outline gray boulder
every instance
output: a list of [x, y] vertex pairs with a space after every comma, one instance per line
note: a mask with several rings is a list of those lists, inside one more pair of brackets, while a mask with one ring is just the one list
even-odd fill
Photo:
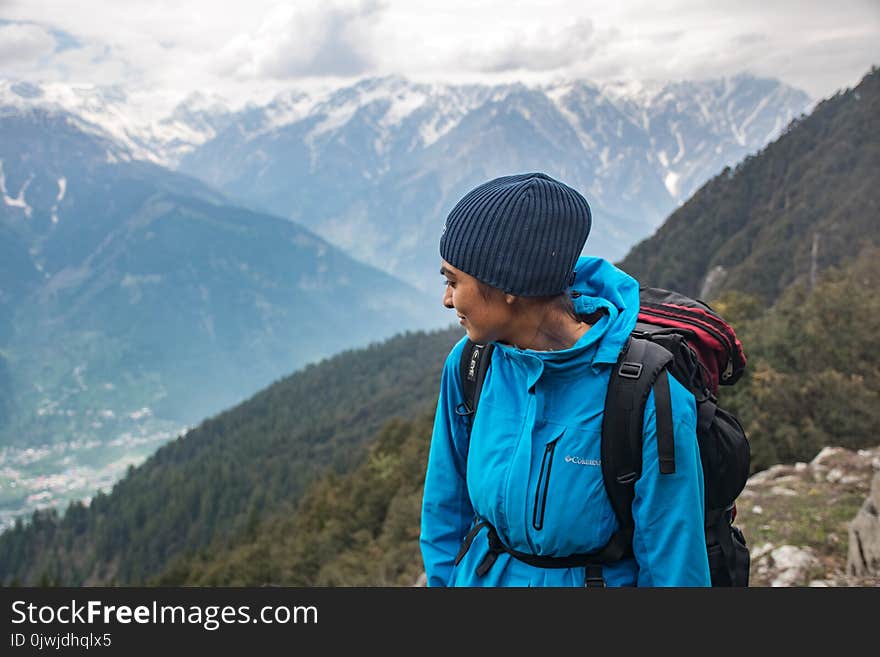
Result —
[[857, 514], [850, 524], [849, 529], [849, 546], [847, 564], [847, 574], [857, 576], [880, 576], [880, 517], [877, 512], [880, 508], [880, 472], [876, 472], [873, 478], [870, 493]]

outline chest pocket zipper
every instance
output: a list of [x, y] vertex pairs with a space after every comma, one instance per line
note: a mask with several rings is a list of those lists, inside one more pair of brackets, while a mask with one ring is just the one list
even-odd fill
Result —
[[544, 516], [547, 499], [552, 463], [552, 459], [555, 448], [559, 438], [557, 438], [546, 445], [542, 460], [541, 467], [535, 493], [535, 500], [533, 514], [533, 527], [537, 530], [541, 530], [544, 522]]

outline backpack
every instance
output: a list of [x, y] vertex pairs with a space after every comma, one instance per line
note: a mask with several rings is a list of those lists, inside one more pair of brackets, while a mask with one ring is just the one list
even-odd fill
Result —
[[[671, 400], [667, 375], [671, 374], [695, 396], [697, 411], [697, 435], [704, 477], [705, 503], [705, 536], [712, 586], [748, 586], [750, 556], [742, 531], [733, 524], [736, 514], [735, 501], [749, 477], [750, 445], [741, 424], [734, 416], [716, 405], [719, 385], [734, 385], [743, 373], [746, 361], [742, 346], [731, 326], [705, 303], [668, 290], [641, 287], [638, 321], [613, 369], [606, 398], [601, 437], [601, 463], [603, 480], [620, 527], [604, 547], [584, 560], [590, 569], [597, 559], [605, 564], [632, 555], [634, 485], [641, 473], [643, 413], [649, 393], [653, 389], [655, 397], [658, 452], [661, 475], [675, 472]], [[468, 340], [462, 353], [460, 372], [465, 398], [463, 415], [467, 416], [470, 431], [494, 345], [478, 345]], [[570, 558], [545, 557], [530, 560], [539, 565], [548, 565], [553, 559], [571, 562]]]

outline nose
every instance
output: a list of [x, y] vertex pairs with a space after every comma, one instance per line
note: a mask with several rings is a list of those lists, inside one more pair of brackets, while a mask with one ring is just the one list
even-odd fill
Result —
[[452, 289], [448, 284], [445, 288], [442, 302], [443, 306], [449, 309], [454, 309]]

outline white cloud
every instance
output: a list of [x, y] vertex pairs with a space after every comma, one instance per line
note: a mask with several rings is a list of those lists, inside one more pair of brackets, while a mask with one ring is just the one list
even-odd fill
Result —
[[23, 67], [36, 65], [40, 59], [52, 53], [55, 48], [55, 39], [45, 28], [34, 24], [25, 24], [9, 23], [0, 25], [0, 70], [12, 68], [19, 69]]
[[[715, 0], [545, 0], [539, 3], [520, 0], [412, 2], [408, 0], [299, 0], [295, 3], [278, 0], [225, 1], [207, 0], [20, 0], [0, 3], [0, 73], [41, 79], [125, 85], [132, 98], [161, 99], [182, 98], [194, 91], [214, 92], [242, 102], [261, 99], [281, 89], [368, 75], [401, 74], [415, 79], [454, 82], [577, 77], [601, 81], [613, 79], [666, 80], [730, 75], [745, 71], [781, 79], [821, 98], [858, 82], [873, 64], [880, 64], [880, 4], [875, 0], [740, 0], [736, 3], [719, 3]], [[58, 34], [70, 34], [72, 45], [59, 49]]]
[[229, 73], [242, 78], [262, 78], [285, 79], [315, 76], [355, 76], [370, 72], [374, 62], [372, 53], [376, 47], [372, 32], [383, 8], [376, 2], [367, 1], [348, 5], [323, 3], [319, 6], [309, 7], [282, 5], [272, 9], [256, 31], [236, 36], [223, 48], [212, 68], [220, 73]]
[[497, 45], [483, 46], [477, 49], [463, 53], [460, 59], [460, 65], [466, 69], [470, 68], [488, 72], [498, 72], [515, 70], [532, 71], [556, 71], [570, 67], [572, 62], [588, 60], [600, 45], [600, 40], [590, 19], [579, 18], [570, 24], [554, 28], [539, 26], [531, 32], [525, 31], [505, 35], [501, 43]]

